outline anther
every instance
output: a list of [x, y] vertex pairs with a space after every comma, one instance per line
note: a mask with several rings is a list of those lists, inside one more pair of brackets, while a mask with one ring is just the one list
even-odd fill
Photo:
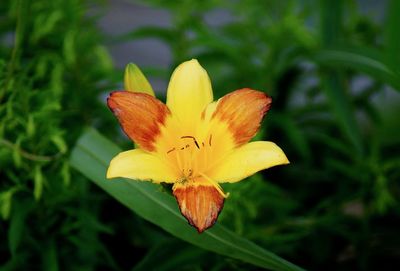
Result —
[[181, 139], [188, 138], [189, 138], [193, 139], [195, 144], [198, 149], [200, 149], [199, 145], [195, 137], [193, 136], [182, 136]]
[[212, 140], [212, 134], [210, 134], [209, 141], [209, 146], [211, 146]]
[[168, 151], [167, 150], [167, 154], [172, 153], [170, 152], [175, 151], [175, 148], [172, 149]]

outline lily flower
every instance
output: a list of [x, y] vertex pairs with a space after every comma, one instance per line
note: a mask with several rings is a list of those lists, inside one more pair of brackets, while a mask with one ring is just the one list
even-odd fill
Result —
[[129, 91], [113, 91], [108, 98], [108, 105], [119, 121], [126, 135], [135, 142], [139, 148], [122, 152], [111, 160], [107, 173], [107, 178], [122, 177], [137, 180], [147, 180], [157, 183], [170, 183], [181, 212], [191, 225], [200, 233], [214, 224], [223, 206], [226, 196], [219, 183], [235, 183], [259, 171], [270, 167], [289, 163], [285, 154], [275, 143], [266, 141], [248, 142], [259, 130], [261, 121], [271, 105], [271, 98], [263, 92], [246, 88], [237, 90], [214, 102], [211, 84], [208, 74], [195, 59], [180, 64], [173, 73], [167, 91], [167, 100], [165, 104], [149, 94]]

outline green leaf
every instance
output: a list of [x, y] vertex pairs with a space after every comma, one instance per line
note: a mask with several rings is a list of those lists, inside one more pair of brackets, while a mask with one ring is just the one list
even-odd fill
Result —
[[18, 187], [15, 186], [6, 191], [0, 192], [0, 216], [5, 220], [7, 220], [9, 217], [11, 212], [12, 202], [12, 198], [14, 193], [18, 191]]
[[61, 153], [63, 153], [67, 152], [68, 147], [61, 135], [57, 134], [56, 134], [51, 137], [51, 140], [55, 145], [60, 152]]
[[336, 72], [331, 72], [329, 76], [324, 76], [323, 78], [324, 90], [330, 104], [333, 112], [342, 131], [347, 137], [354, 147], [358, 154], [361, 154], [363, 151], [362, 139], [358, 125], [358, 124], [355, 118], [355, 113], [351, 103], [349, 96], [344, 89], [344, 85], [342, 84], [340, 74]]
[[32, 137], [34, 135], [35, 131], [35, 125], [34, 120], [32, 115], [30, 115], [29, 114], [28, 119], [26, 126], [26, 132], [28, 137]]
[[398, 74], [400, 71], [400, 53], [399, 55], [400, 47], [400, 36], [398, 30], [400, 23], [400, 18], [399, 14], [400, 8], [400, 1], [396, 0], [390, 0], [387, 4], [387, 16], [386, 23], [384, 28], [385, 32], [386, 52], [386, 61], [390, 67], [394, 69]]
[[106, 180], [105, 175], [109, 162], [115, 155], [121, 151], [118, 147], [95, 131], [89, 130], [82, 135], [72, 153], [70, 161], [73, 167], [77, 169], [96, 184], [102, 188], [121, 203], [145, 219], [159, 226], [176, 237], [207, 250], [244, 261], [260, 267], [267, 268], [274, 270], [302, 270], [301, 268], [294, 265], [272, 253], [230, 231], [218, 223], [208, 230], [201, 234], [198, 234], [195, 229], [191, 227], [180, 213], [175, 200], [172, 196], [166, 193], [162, 192], [161, 186], [148, 182], [141, 182], [121, 179], [115, 180]]
[[309, 161], [311, 160], [311, 150], [308, 142], [301, 128], [293, 119], [293, 117], [283, 114], [276, 113], [273, 117], [274, 123], [282, 129], [290, 142], [292, 143], [293, 148], [295, 148], [298, 153], [304, 160]]
[[10, 222], [10, 227], [8, 233], [8, 240], [10, 251], [13, 257], [17, 255], [17, 250], [23, 240], [23, 236], [25, 231], [26, 223], [26, 219], [33, 206], [32, 201], [22, 201], [20, 202], [16, 201], [14, 210]]
[[48, 271], [58, 271], [59, 269], [58, 258], [57, 251], [57, 247], [55, 244], [54, 240], [50, 240], [47, 245], [43, 248], [42, 254], [43, 270]]
[[64, 161], [61, 170], [61, 174], [64, 186], [68, 187], [69, 186], [71, 182], [70, 167], [68, 162], [66, 161]]
[[343, 13], [343, 0], [320, 0], [320, 14], [321, 18], [320, 22], [321, 26], [321, 39], [322, 43], [326, 45], [330, 45], [339, 43], [342, 35], [343, 25], [342, 27]]
[[13, 158], [14, 163], [17, 168], [20, 168], [22, 164], [22, 158], [20, 152], [20, 147], [22, 139], [22, 138], [23, 137], [19, 136], [14, 146], [16, 147], [13, 150], [12, 156]]
[[[208, 254], [203, 250], [183, 242], [177, 239], [169, 238], [160, 242], [152, 248], [140, 262], [136, 265], [132, 271], [138, 271], [155, 270], [159, 271], [180, 270], [193, 270], [194, 266], [204, 261]], [[157, 258], [157, 261], [153, 260]], [[167, 247], [170, 249], [165, 249]]]
[[371, 49], [359, 48], [344, 49], [340, 48], [334, 49], [325, 49], [313, 52], [311, 58], [319, 64], [329, 67], [342, 68], [350, 68], [363, 73], [367, 74], [376, 79], [392, 86], [396, 89], [400, 91], [400, 80], [399, 75], [396, 75], [394, 71], [383, 62], [379, 53]]
[[36, 165], [34, 171], [34, 197], [37, 201], [41, 198], [43, 190], [44, 177], [40, 166], [38, 165]]

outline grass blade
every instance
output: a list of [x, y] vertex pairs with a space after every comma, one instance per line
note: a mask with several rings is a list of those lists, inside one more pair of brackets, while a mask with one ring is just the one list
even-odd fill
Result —
[[326, 67], [341, 68], [349, 68], [359, 72], [367, 74], [376, 79], [390, 85], [397, 90], [400, 91], [400, 80], [399, 75], [394, 72], [391, 68], [384, 63], [377, 52], [373, 52], [373, 50], [369, 49], [354, 48], [350, 49], [334, 48], [336, 49], [325, 49], [314, 52], [311, 56], [312, 59], [319, 64]]
[[400, 56], [399, 52], [400, 48], [400, 36], [398, 32], [398, 28], [400, 24], [400, 18], [399, 14], [400, 8], [400, 1], [396, 0], [390, 0], [387, 5], [386, 18], [385, 30], [386, 56], [386, 61], [388, 64], [397, 74], [399, 77], [400, 70], [399, 66], [400, 62]]
[[355, 118], [354, 110], [350, 101], [350, 97], [349, 96], [344, 89], [345, 87], [341, 82], [340, 74], [336, 72], [332, 72], [327, 76], [323, 76], [324, 91], [326, 95], [331, 106], [332, 110], [336, 117], [338, 124], [342, 131], [347, 137], [354, 147], [358, 154], [362, 154], [363, 150], [362, 139], [359, 129], [358, 125]]

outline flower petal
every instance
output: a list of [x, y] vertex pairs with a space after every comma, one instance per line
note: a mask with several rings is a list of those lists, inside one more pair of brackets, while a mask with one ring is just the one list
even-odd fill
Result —
[[170, 114], [169, 109], [160, 101], [148, 94], [142, 93], [123, 91], [116, 91], [111, 93], [107, 100], [108, 105], [118, 119], [125, 133], [136, 143], [143, 149], [150, 151], [155, 151], [156, 141], [161, 132], [161, 126], [164, 125], [166, 119]]
[[183, 126], [193, 127], [197, 120], [206, 106], [213, 101], [213, 96], [211, 84], [208, 74], [200, 65], [197, 60], [193, 60], [187, 61], [178, 66], [173, 73], [170, 80], [167, 92], [167, 105], [171, 111], [179, 120]]
[[156, 183], [164, 182], [169, 183], [173, 183], [177, 180], [176, 176], [171, 168], [160, 160], [157, 156], [139, 149], [134, 149], [136, 150], [131, 150], [120, 153], [111, 160], [109, 167], [107, 171], [107, 178], [112, 178], [121, 177], [138, 180], [150, 180]]
[[218, 190], [213, 186], [206, 183], [198, 185], [193, 182], [186, 182], [184, 183], [176, 183], [173, 187], [173, 193], [179, 205], [180, 210], [183, 216], [185, 216], [190, 225], [194, 226], [197, 230], [200, 233], [212, 226], [216, 221], [224, 203], [224, 198]]
[[266, 113], [269, 109], [272, 101], [272, 99], [263, 92], [246, 88], [238, 90], [226, 95], [219, 100], [212, 118], [227, 123], [229, 131], [230, 131], [236, 144], [241, 145], [248, 142], [257, 132], [260, 126], [260, 123]]
[[269, 168], [277, 165], [288, 164], [289, 162], [283, 151], [274, 142], [260, 141], [256, 141], [244, 145], [234, 150], [229, 154], [221, 159], [220, 162], [210, 169], [207, 175], [220, 183], [228, 182], [230, 183], [237, 182], [261, 170]]

